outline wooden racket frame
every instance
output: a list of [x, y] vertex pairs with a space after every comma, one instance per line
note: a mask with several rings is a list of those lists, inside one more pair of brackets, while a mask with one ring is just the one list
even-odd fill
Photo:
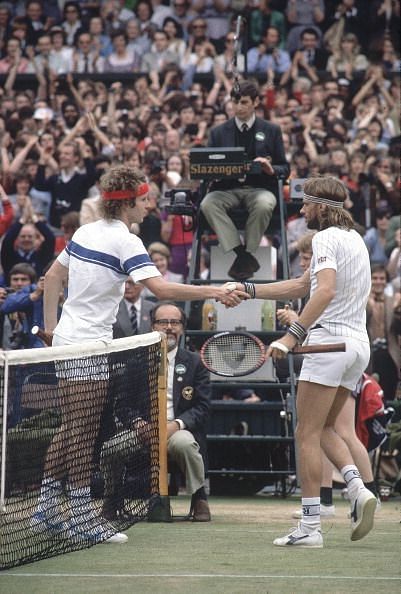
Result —
[[[265, 353], [267, 346], [261, 339], [249, 332], [237, 331], [225, 331], [216, 334], [210, 337], [205, 341], [200, 350], [200, 356], [203, 363], [208, 370], [217, 375], [220, 375], [226, 377], [238, 377], [250, 374], [260, 368], [265, 362]], [[252, 339], [258, 346], [261, 352], [261, 359], [256, 365], [247, 371], [240, 374], [232, 374], [220, 373], [210, 368], [205, 362], [204, 354], [210, 343], [223, 336], [234, 336], [243, 336]], [[320, 344], [300, 345], [289, 351], [289, 354], [310, 354], [336, 352], [345, 352], [346, 348], [345, 343], [330, 343], [326, 344]]]

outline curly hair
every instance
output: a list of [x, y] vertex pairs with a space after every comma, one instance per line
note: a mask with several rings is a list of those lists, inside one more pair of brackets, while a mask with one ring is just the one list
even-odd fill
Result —
[[[349, 196], [348, 191], [344, 183], [337, 178], [330, 176], [323, 176], [311, 178], [306, 180], [304, 186], [304, 193], [313, 196], [329, 200], [333, 200], [343, 204]], [[326, 229], [333, 226], [343, 228], [349, 230], [354, 228], [355, 224], [351, 214], [344, 208], [333, 207], [325, 203], [319, 215], [321, 229]]]
[[[103, 174], [99, 181], [101, 191], [108, 192], [122, 190], [132, 190], [135, 192], [138, 186], [146, 181], [146, 177], [140, 170], [130, 167], [122, 165], [118, 165], [110, 168]], [[135, 207], [135, 198], [122, 200], [102, 200], [101, 207], [102, 216], [106, 219], [120, 218], [122, 207], [127, 204], [131, 207]]]

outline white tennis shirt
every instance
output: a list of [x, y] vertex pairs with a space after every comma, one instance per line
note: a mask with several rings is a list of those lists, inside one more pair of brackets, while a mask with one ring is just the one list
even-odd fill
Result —
[[371, 279], [369, 255], [362, 237], [354, 230], [348, 231], [334, 226], [317, 233], [313, 238], [312, 243], [313, 254], [310, 267], [311, 283], [311, 296], [317, 288], [317, 272], [328, 268], [336, 270], [336, 287], [335, 296], [326, 309], [316, 322], [321, 325], [333, 335], [353, 337], [369, 343], [366, 327], [366, 308], [371, 286]]
[[109, 221], [103, 219], [98, 221], [81, 226], [74, 234], [71, 241], [57, 258], [60, 263], [68, 268], [68, 295], [63, 307], [61, 317], [54, 333], [67, 343], [97, 340], [108, 342], [112, 340], [112, 326], [115, 321], [119, 305], [123, 297], [126, 279], [128, 275], [136, 282], [161, 275], [151, 260], [140, 238], [130, 233], [126, 225], [121, 221], [116, 219]]

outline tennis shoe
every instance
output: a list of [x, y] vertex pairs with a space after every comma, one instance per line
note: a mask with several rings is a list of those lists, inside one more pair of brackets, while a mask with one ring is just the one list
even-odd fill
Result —
[[50, 510], [45, 511], [41, 510], [37, 510], [30, 518], [30, 525], [33, 530], [38, 533], [44, 531], [54, 534], [59, 534], [63, 532], [66, 528], [65, 522], [59, 520], [56, 514], [51, 515]]
[[361, 488], [351, 507], [351, 540], [354, 541], [359, 540], [368, 534], [373, 527], [375, 513], [377, 505], [377, 499], [373, 493], [365, 488]]
[[92, 544], [96, 544], [101, 542], [105, 542], [111, 544], [122, 544], [128, 541], [128, 538], [125, 534], [117, 532], [111, 523], [104, 519], [98, 517], [96, 522], [90, 519], [79, 517], [78, 518], [72, 517], [68, 523], [67, 533], [70, 538], [87, 541]]
[[[335, 516], [335, 506], [333, 505], [327, 505], [321, 504], [320, 507], [320, 514], [321, 518], [331, 518]], [[298, 510], [297, 510], [292, 513], [292, 517], [296, 519], [302, 519], [302, 508]]]
[[323, 548], [323, 538], [320, 530], [316, 530], [310, 533], [306, 533], [302, 531], [298, 523], [298, 527], [293, 529], [289, 534], [283, 537], [277, 538], [273, 541], [273, 545], [282, 547], [287, 546], [292, 546], [302, 548]]

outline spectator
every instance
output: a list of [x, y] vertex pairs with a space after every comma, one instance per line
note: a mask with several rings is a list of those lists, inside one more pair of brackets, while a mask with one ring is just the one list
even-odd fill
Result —
[[382, 265], [386, 265], [388, 261], [388, 258], [385, 252], [385, 240], [391, 214], [388, 208], [384, 207], [385, 208], [377, 208], [375, 213], [376, 217], [376, 225], [368, 229], [364, 237], [364, 240], [369, 252], [370, 261], [372, 265], [378, 264]]
[[[259, 173], [250, 173], [240, 180], [225, 180], [214, 184], [201, 203], [201, 209], [205, 217], [216, 233], [222, 248], [226, 252], [233, 250], [237, 256], [228, 274], [237, 280], [249, 278], [261, 267], [252, 253], [257, 249], [269, 223], [276, 203], [277, 176], [288, 177], [289, 169], [285, 157], [280, 128], [255, 117], [255, 109], [259, 103], [258, 87], [253, 83], [246, 81], [239, 84], [239, 91], [232, 92], [236, 116], [226, 123], [212, 130], [208, 144], [213, 147], [230, 146], [244, 146], [250, 160], [254, 160], [261, 168]], [[242, 244], [238, 231], [227, 213], [229, 209], [243, 204], [249, 213], [245, 226], [245, 244]]]
[[354, 76], [366, 70], [369, 64], [365, 55], [359, 52], [359, 46], [357, 37], [352, 33], [348, 33], [342, 37], [339, 50], [334, 52], [329, 58], [327, 64], [327, 68], [334, 79], [342, 77], [352, 80]]
[[113, 50], [111, 39], [109, 35], [104, 34], [103, 29], [103, 23], [101, 17], [95, 16], [90, 19], [89, 24], [89, 33], [92, 39], [92, 46], [94, 50], [98, 53], [101, 58], [106, 58], [110, 55]]
[[158, 30], [154, 32], [153, 41], [153, 45], [149, 52], [148, 52], [143, 56], [141, 64], [141, 71], [149, 73], [153, 71], [159, 72], [170, 63], [177, 63], [178, 65], [179, 58], [177, 54], [171, 51], [169, 47], [169, 39], [166, 32], [162, 30]]
[[399, 227], [395, 232], [395, 239], [396, 245], [392, 251], [391, 251], [387, 266], [387, 272], [391, 281], [394, 287], [394, 282], [392, 281], [400, 280], [401, 276], [401, 230]]
[[367, 327], [371, 344], [371, 372], [379, 374], [379, 382], [383, 389], [385, 401], [390, 401], [394, 399], [398, 381], [398, 376], [401, 362], [400, 359], [400, 351], [397, 339], [392, 330], [395, 297], [386, 295], [385, 291], [388, 281], [387, 271], [384, 265], [374, 265], [371, 272], [372, 284], [371, 294], [367, 306]]
[[36, 46], [43, 33], [47, 31], [51, 23], [51, 19], [46, 17], [46, 16], [43, 12], [43, 2], [36, 0], [28, 0], [25, 7], [26, 15], [25, 19], [27, 24], [27, 45]]
[[284, 74], [290, 67], [290, 58], [288, 52], [279, 48], [280, 40], [280, 32], [276, 27], [270, 26], [266, 30], [262, 40], [257, 47], [251, 48], [247, 53], [248, 69], [250, 73], [259, 73], [267, 74], [268, 70], [272, 70], [276, 74]]
[[291, 69], [287, 71], [287, 75], [283, 77], [281, 83], [285, 84], [289, 78], [295, 81], [300, 75], [305, 76], [315, 83], [319, 82], [319, 77], [318, 72], [326, 69], [326, 65], [328, 60], [328, 54], [326, 50], [319, 48], [319, 36], [314, 28], [308, 27], [302, 31], [300, 38], [300, 47], [292, 55]]
[[300, 37], [305, 28], [310, 28], [315, 30], [320, 40], [321, 32], [319, 25], [324, 19], [325, 15], [325, 5], [323, 0], [310, 0], [308, 3], [303, 0], [289, 0], [286, 11], [289, 24], [292, 25], [287, 37], [287, 50], [291, 53], [299, 49], [299, 45]]
[[55, 250], [55, 255], [57, 255], [67, 246], [76, 230], [80, 227], [80, 216], [78, 212], [72, 211], [62, 215], [61, 220], [60, 229], [63, 235], [58, 235], [56, 239]]
[[0, 216], [0, 238], [2, 238], [5, 233], [12, 223], [14, 218], [14, 210], [7, 194], [4, 189], [2, 185], [0, 184], [1, 213]]
[[1, 2], [0, 7], [0, 48], [3, 49], [5, 44], [6, 39], [10, 36], [11, 30], [11, 13], [10, 6], [6, 3]]
[[[236, 68], [238, 72], [243, 73], [245, 69], [245, 59], [242, 53], [235, 55], [235, 32], [229, 31], [225, 38], [225, 44], [224, 51], [216, 56], [215, 63], [223, 72], [227, 73], [232, 72], [233, 69], [234, 59], [236, 59]], [[248, 68], [250, 71], [249, 64], [248, 64]], [[249, 57], [249, 51], [248, 54]]]
[[66, 37], [66, 41], [67, 45], [71, 47], [74, 45], [76, 37], [83, 31], [83, 26], [81, 20], [81, 11], [80, 7], [79, 2], [72, 1], [68, 1], [64, 3], [63, 12], [63, 21], [61, 22], [61, 26], [65, 33]]
[[[46, 163], [42, 160], [39, 165], [38, 171], [34, 183], [35, 187], [39, 190], [50, 191], [52, 198], [50, 213], [50, 223], [54, 226], [60, 228], [61, 216], [66, 213], [72, 211], [79, 211], [81, 206], [82, 201], [87, 195], [89, 189], [95, 181], [95, 171], [92, 160], [84, 148], [82, 149], [73, 143], [65, 143], [59, 152], [60, 175], [52, 175], [46, 178], [45, 175], [45, 167]], [[76, 169], [80, 158], [83, 157], [85, 168], [85, 172], [81, 173]]]
[[22, 214], [21, 218], [10, 227], [4, 236], [1, 248], [1, 263], [4, 275], [7, 281], [9, 277], [10, 271], [15, 264], [22, 263], [30, 264], [34, 269], [37, 275], [41, 276], [45, 267], [53, 257], [54, 253], [55, 240], [53, 232], [45, 222], [39, 220], [33, 212], [30, 203], [27, 203]]
[[118, 30], [111, 33], [111, 38], [113, 47], [113, 51], [106, 57], [104, 68], [105, 72], [134, 72], [138, 71], [140, 63], [140, 53], [128, 47], [128, 38], [126, 34], [123, 30]]
[[0, 61], [0, 74], [4, 74], [9, 72], [13, 69], [15, 69], [15, 72], [19, 74], [26, 73], [28, 70], [29, 63], [27, 59], [21, 55], [21, 43], [19, 39], [15, 37], [12, 37], [6, 41], [6, 52], [5, 56]]
[[94, 48], [93, 41], [91, 34], [87, 32], [82, 32], [77, 35], [77, 47], [74, 51], [72, 59], [72, 71], [78, 73], [85, 73], [83, 74], [103, 72], [104, 66], [104, 60], [99, 54], [98, 50]]
[[148, 196], [149, 206], [147, 215], [139, 226], [139, 234], [146, 248], [148, 249], [149, 245], [155, 242], [161, 242], [161, 217], [159, 207], [158, 205], [160, 197], [160, 191], [157, 185], [151, 182], [149, 185], [149, 191]]
[[251, 11], [249, 22], [249, 29], [250, 45], [255, 46], [259, 44], [262, 38], [263, 33], [270, 26], [275, 27], [280, 31], [280, 49], [284, 49], [286, 40], [286, 20], [284, 14], [278, 10], [273, 9], [271, 5], [273, 3], [269, 0], [265, 0], [259, 3], [259, 8]]
[[130, 278], [125, 281], [125, 289], [124, 296], [120, 304], [117, 314], [116, 321], [113, 326], [113, 338], [121, 338], [146, 333], [151, 331], [150, 311], [154, 308], [154, 304], [143, 298], [142, 293], [145, 287], [139, 283], [135, 283]]
[[0, 307], [0, 313], [8, 318], [4, 323], [2, 346], [7, 350], [11, 349], [40, 348], [44, 346], [42, 341], [30, 331], [34, 325], [44, 328], [43, 309], [43, 302], [44, 280], [43, 275], [36, 283], [36, 275], [34, 270], [29, 264], [17, 264], [10, 271], [10, 292]]
[[51, 47], [49, 59], [49, 65], [52, 72], [58, 76], [71, 71], [72, 65], [73, 48], [67, 46], [65, 43], [66, 36], [64, 30], [58, 26], [50, 28], [49, 34], [51, 39]]
[[[183, 283], [183, 275], [172, 272], [169, 267], [171, 254], [168, 246], [160, 242], [154, 242], [148, 246], [148, 252], [152, 261], [156, 266], [158, 270], [164, 279], [170, 282]], [[155, 296], [146, 287], [143, 292], [143, 297], [150, 300], [156, 301]]]
[[193, 20], [196, 16], [194, 11], [192, 7], [192, 3], [188, 0], [175, 0], [172, 3], [172, 15], [171, 15], [174, 19], [182, 28], [185, 41], [188, 42], [189, 37], [190, 33], [190, 26]]
[[171, 52], [179, 57], [179, 62], [183, 59], [186, 49], [186, 44], [183, 38], [183, 31], [182, 27], [173, 17], [168, 17], [163, 20], [162, 28], [168, 36], [168, 48]]
[[127, 48], [132, 51], [141, 56], [148, 52], [151, 46], [151, 41], [147, 33], [148, 32], [141, 32], [140, 25], [136, 18], [132, 18], [127, 21], [126, 26], [126, 32], [128, 43]]

